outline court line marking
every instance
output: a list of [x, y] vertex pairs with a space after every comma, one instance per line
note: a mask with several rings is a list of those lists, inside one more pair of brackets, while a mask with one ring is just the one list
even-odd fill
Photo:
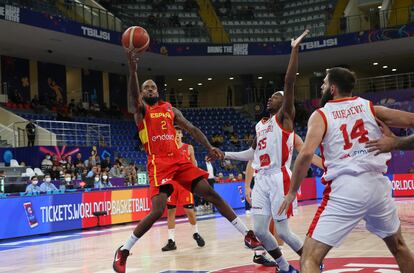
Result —
[[386, 268], [384, 269], [390, 268], [397, 269], [399, 268], [398, 265], [394, 264], [378, 264], [360, 263], [351, 263], [344, 266], [349, 267], [356, 267], [373, 268]]

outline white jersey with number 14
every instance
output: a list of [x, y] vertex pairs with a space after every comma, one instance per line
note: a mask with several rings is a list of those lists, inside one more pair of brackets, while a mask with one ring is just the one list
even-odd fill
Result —
[[372, 102], [358, 97], [352, 97], [327, 102], [324, 107], [317, 110], [322, 117], [325, 123], [326, 129], [323, 140], [321, 144], [321, 153], [325, 170], [323, 177], [323, 181], [330, 181], [343, 174], [356, 175], [367, 172], [374, 172], [385, 173], [387, 170], [387, 162], [391, 157], [391, 153], [381, 154], [375, 157], [373, 153], [369, 153], [365, 147], [367, 141], [380, 138], [382, 135], [381, 131], [375, 119], [375, 111]]

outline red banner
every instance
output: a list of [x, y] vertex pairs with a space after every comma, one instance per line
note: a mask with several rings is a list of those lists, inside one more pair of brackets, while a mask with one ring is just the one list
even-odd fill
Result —
[[393, 192], [393, 196], [396, 197], [410, 197], [414, 196], [414, 174], [395, 174], [394, 173], [392, 182]]
[[317, 198], [316, 187], [316, 182], [315, 178], [305, 178], [300, 187], [297, 197], [298, 201], [305, 200], [310, 200], [315, 199]]

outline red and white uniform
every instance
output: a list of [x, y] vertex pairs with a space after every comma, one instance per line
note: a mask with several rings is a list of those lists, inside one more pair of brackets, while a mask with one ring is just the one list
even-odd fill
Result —
[[194, 179], [201, 177], [208, 177], [207, 173], [193, 165], [182, 153], [178, 148], [175, 140], [176, 134], [174, 126], [174, 115], [171, 104], [167, 102], [159, 101], [158, 105], [152, 106], [146, 105], [145, 115], [142, 121], [138, 126], [140, 140], [144, 147], [148, 156], [148, 162], [147, 169], [150, 181], [150, 192], [151, 198], [159, 193], [159, 188], [161, 185], [178, 183], [186, 189], [191, 191], [191, 185]]
[[[173, 193], [169, 197], [167, 201], [167, 205], [174, 206], [181, 205], [185, 206], [186, 205], [194, 205], [194, 198], [192, 193], [181, 186], [177, 183], [174, 184], [174, 189]], [[191, 162], [190, 152], [189, 149], [189, 145], [185, 143], [183, 143], [183, 145], [179, 149], [184, 157], [188, 159], [187, 160]]]
[[317, 110], [325, 122], [326, 130], [320, 147], [325, 171], [322, 179], [326, 186], [323, 200], [308, 231], [308, 236], [331, 246], [338, 246], [345, 238], [348, 233], [364, 218], [367, 229], [382, 238], [392, 235], [399, 229], [399, 221], [395, 205], [391, 197], [391, 183], [388, 178], [383, 175], [387, 170], [387, 162], [392, 156], [388, 153], [376, 156], [372, 153], [368, 153], [365, 144], [369, 140], [381, 138], [382, 134], [376, 121], [374, 107], [370, 101], [357, 97], [352, 97], [328, 102], [323, 108]]
[[263, 119], [256, 124], [256, 132], [257, 146], [254, 153], [254, 158], [252, 166], [256, 173], [255, 180], [255, 185], [252, 191], [252, 213], [272, 216], [277, 220], [282, 220], [292, 215], [292, 207], [289, 208], [287, 215], [283, 215], [279, 216], [277, 213], [285, 195], [288, 191], [290, 186], [290, 178], [291, 174], [290, 167], [292, 156], [295, 135], [293, 131], [286, 131], [279, 122], [276, 115], [268, 119]]

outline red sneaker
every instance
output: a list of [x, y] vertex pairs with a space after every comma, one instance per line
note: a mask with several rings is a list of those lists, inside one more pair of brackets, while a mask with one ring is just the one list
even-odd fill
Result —
[[257, 239], [252, 230], [250, 230], [246, 235], [244, 241], [246, 246], [251, 249], [263, 249], [263, 246], [261, 242]]
[[120, 247], [116, 250], [114, 259], [113, 264], [113, 268], [115, 272], [120, 273], [125, 273], [126, 271], [126, 261], [128, 256], [130, 255], [128, 250], [121, 250], [122, 245], [121, 247]]

